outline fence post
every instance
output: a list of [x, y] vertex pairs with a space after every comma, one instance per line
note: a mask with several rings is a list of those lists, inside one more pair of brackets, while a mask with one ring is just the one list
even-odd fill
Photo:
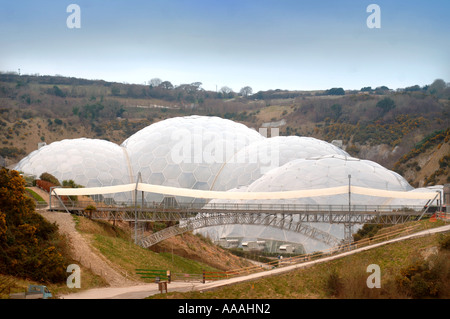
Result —
[[203, 270], [203, 280], [202, 281], [204, 285], [206, 281], [205, 274], [205, 270]]

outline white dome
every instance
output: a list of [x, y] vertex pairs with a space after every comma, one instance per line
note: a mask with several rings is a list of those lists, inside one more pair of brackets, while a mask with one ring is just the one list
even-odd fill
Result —
[[[49, 173], [56, 177], [59, 181], [68, 180], [72, 180], [76, 183], [85, 187], [98, 187], [116, 185], [127, 184], [133, 181], [127, 168], [127, 158], [125, 150], [116, 144], [104, 140], [80, 138], [81, 139], [68, 139], [52, 143], [41, 148], [31, 153], [20, 161], [14, 169], [38, 177], [45, 172]], [[125, 200], [130, 198], [129, 194], [117, 194], [113, 195], [105, 195], [105, 197], [111, 197], [117, 200]]]
[[[310, 189], [315, 189], [345, 186], [349, 184], [349, 175], [351, 176], [350, 185], [393, 191], [409, 191], [413, 189], [403, 177], [396, 173], [372, 161], [359, 159], [351, 157], [339, 155], [329, 155], [316, 158], [310, 158], [294, 160], [278, 168], [272, 170], [253, 183], [248, 187], [247, 191], [251, 192], [264, 191], [280, 191]], [[287, 202], [327, 205], [348, 205], [348, 195], [325, 196], [284, 201]], [[387, 199], [386, 198], [358, 195], [352, 194], [352, 205], [383, 205]]]
[[[397, 191], [409, 191], [413, 189], [404, 178], [374, 162], [340, 155], [329, 155], [316, 158], [299, 159], [291, 161], [280, 167], [273, 169], [248, 186], [232, 191], [261, 192], [270, 192], [327, 188], [348, 185], [349, 181], [348, 175], [351, 175], [351, 185], [379, 189]], [[261, 226], [251, 226], [231, 225], [210, 230], [206, 229], [204, 233], [218, 237], [237, 236], [248, 237], [265, 232], [265, 236], [270, 236], [269, 239], [283, 240], [301, 243], [308, 252], [330, 248], [325, 245], [302, 235], [268, 228]], [[264, 203], [279, 203], [325, 205], [348, 205], [348, 194], [340, 195], [303, 198], [288, 200], [264, 200]], [[351, 194], [351, 205], [383, 205], [392, 199]], [[309, 226], [325, 231], [338, 238], [344, 238], [344, 226], [340, 224], [310, 223]], [[228, 200], [212, 200], [211, 204], [224, 202], [233, 203], [238, 202], [252, 204], [253, 200], [238, 201]]]
[[272, 169], [276, 168], [296, 159], [303, 159], [328, 155], [336, 155], [349, 156], [345, 151], [327, 142], [310, 137], [288, 136], [278, 136], [264, 139], [251, 144], [242, 149], [231, 158], [223, 167], [214, 182], [212, 189], [220, 191], [229, 190], [233, 188], [250, 185], [253, 182]]
[[[236, 152], [253, 142], [265, 139], [262, 135], [242, 124], [217, 117], [189, 116], [168, 119], [151, 125], [139, 131], [123, 142], [122, 146], [126, 148], [130, 158], [133, 176], [137, 177], [138, 172], [140, 172], [144, 183], [195, 189], [209, 190], [219, 170]], [[153, 201], [162, 201], [162, 195], [152, 194], [146, 194], [146, 200]], [[178, 200], [187, 201], [192, 200], [187, 198]]]

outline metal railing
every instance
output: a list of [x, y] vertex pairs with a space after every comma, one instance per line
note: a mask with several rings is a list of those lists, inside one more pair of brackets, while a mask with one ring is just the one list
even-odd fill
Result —
[[152, 279], [156, 281], [157, 282], [161, 280], [166, 280], [171, 283], [171, 275], [170, 271], [166, 270], [152, 269], [135, 269], [137, 275], [139, 275], [143, 279]]
[[[69, 210], [85, 210], [88, 206], [93, 205], [97, 211], [124, 211], [155, 212], [178, 211], [188, 212], [219, 211], [235, 211], [240, 212], [244, 211], [277, 212], [281, 213], [286, 212], [292, 213], [299, 212], [366, 212], [375, 213], [392, 212], [401, 213], [418, 212], [423, 211], [424, 206], [420, 205], [413, 205], [409, 206], [401, 205], [329, 205], [307, 204], [300, 204], [248, 203], [185, 203], [177, 205], [172, 205], [145, 203], [136, 206], [131, 202], [123, 202], [112, 204], [106, 204], [102, 202], [82, 201], [63, 201], [62, 204]], [[60, 202], [54, 201], [48, 209], [60, 209], [63, 207]]]

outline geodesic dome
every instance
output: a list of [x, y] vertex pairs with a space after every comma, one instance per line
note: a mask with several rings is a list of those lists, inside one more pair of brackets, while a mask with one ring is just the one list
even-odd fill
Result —
[[[49, 173], [56, 177], [59, 181], [68, 180], [72, 180], [76, 183], [85, 187], [99, 187], [126, 184], [134, 182], [128, 171], [127, 156], [125, 150], [116, 144], [104, 140], [94, 139], [81, 138], [77, 139], [68, 139], [52, 143], [34, 151], [20, 161], [14, 169], [38, 177], [45, 172]], [[130, 198], [129, 194], [122, 194], [117, 194], [105, 195], [106, 198], [113, 198], [117, 200], [126, 200]]]
[[[414, 190], [404, 178], [374, 162], [341, 155], [329, 155], [315, 158], [308, 158], [293, 160], [282, 166], [273, 169], [249, 185], [233, 191], [248, 192], [271, 192], [328, 188], [340, 186], [345, 186], [349, 184], [349, 175], [351, 175], [350, 185], [392, 191], [409, 191]], [[277, 240], [283, 240], [302, 243], [308, 253], [315, 250], [329, 248], [325, 245], [303, 235], [261, 226], [251, 225], [228, 225], [204, 230], [201, 232], [212, 238], [235, 237], [239, 234], [242, 238], [256, 236]], [[348, 193], [339, 195], [292, 199], [264, 200], [262, 203], [285, 204], [336, 205], [346, 207], [349, 203]], [[365, 195], [351, 194], [351, 205], [384, 205], [393, 200], [390, 198], [374, 197]], [[308, 223], [308, 225], [329, 233], [337, 238], [344, 238], [344, 226], [339, 224], [315, 223]], [[217, 200], [213, 200], [208, 204], [225, 203], [256, 203], [254, 200]]]
[[231, 158], [224, 165], [216, 178], [212, 187], [213, 190], [223, 191], [232, 189], [237, 187], [248, 186], [266, 173], [293, 160], [310, 158], [328, 155], [335, 155], [350, 156], [345, 151], [327, 142], [310, 137], [288, 136], [278, 136], [261, 140], [250, 144], [240, 150]]
[[[396, 173], [370, 160], [363, 160], [348, 156], [336, 155], [321, 156], [323, 157], [300, 159], [292, 161], [278, 168], [272, 170], [253, 183], [248, 186], [247, 191], [279, 191], [328, 188], [348, 185], [379, 189], [393, 191], [409, 191], [413, 189], [403, 177]], [[327, 205], [348, 205], [348, 195], [323, 196], [318, 197], [289, 200], [294, 203], [316, 204]], [[382, 205], [389, 199], [385, 198], [353, 194], [351, 200], [352, 205]]]
[[[133, 176], [137, 177], [138, 172], [141, 172], [142, 182], [147, 183], [168, 186], [206, 190], [210, 190], [213, 182], [221, 167], [238, 151], [251, 143], [265, 139], [261, 134], [254, 130], [235, 122], [217, 117], [189, 116], [168, 119], [151, 125], [139, 131], [122, 143], [122, 147], [126, 148], [129, 155]], [[163, 199], [163, 195], [146, 193], [145, 200], [159, 202]], [[180, 201], [193, 201], [189, 198], [176, 198]]]

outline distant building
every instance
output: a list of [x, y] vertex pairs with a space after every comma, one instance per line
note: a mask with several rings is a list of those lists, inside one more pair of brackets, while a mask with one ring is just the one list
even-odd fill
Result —
[[289, 254], [294, 253], [295, 249], [296, 248], [292, 245], [287, 244], [279, 246], [278, 252], [281, 253], [287, 253]]
[[281, 120], [275, 122], [271, 122], [263, 123], [262, 126], [263, 128], [280, 127], [286, 125], [286, 121], [285, 119], [281, 119]]
[[240, 244], [240, 239], [236, 238], [220, 238], [218, 242], [218, 243], [221, 247], [229, 249], [232, 248], [237, 248]]
[[264, 251], [265, 247], [265, 241], [248, 241], [242, 243], [242, 247], [244, 251]]
[[245, 251], [256, 251], [269, 253], [290, 254], [304, 254], [305, 250], [304, 246], [300, 243], [287, 242], [283, 241], [273, 240], [269, 240], [260, 238], [253, 240], [244, 239], [243, 237], [221, 237], [216, 243], [220, 245], [221, 247], [229, 249], [230, 248], [236, 248], [241, 247]]
[[343, 147], [343, 141], [341, 140], [334, 140], [330, 143], [333, 145], [342, 149]]

